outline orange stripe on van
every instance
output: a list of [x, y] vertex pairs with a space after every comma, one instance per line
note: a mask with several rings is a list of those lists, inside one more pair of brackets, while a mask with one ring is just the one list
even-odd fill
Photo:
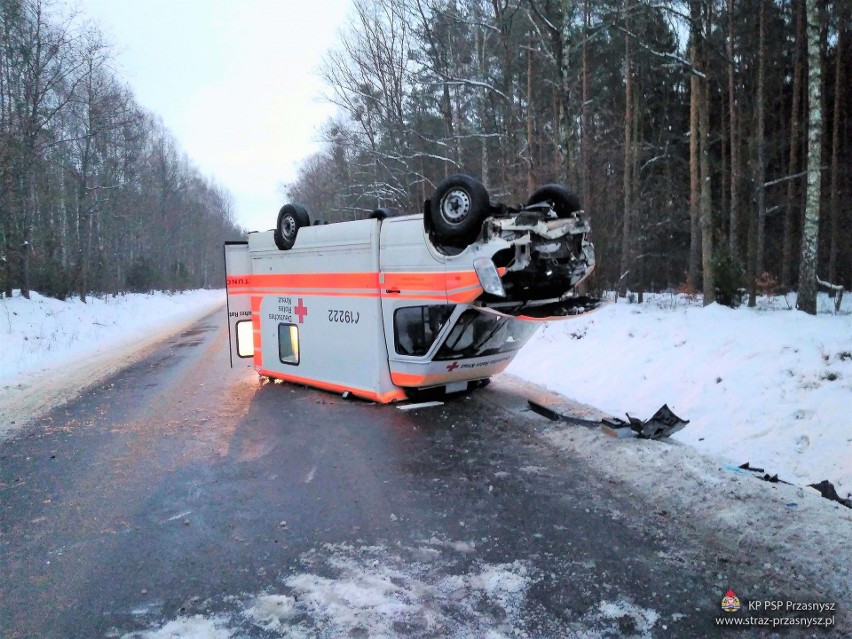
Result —
[[444, 378], [444, 375], [430, 375], [432, 376], [418, 375], [391, 371], [391, 379], [394, 384], [405, 387], [416, 387], [425, 386], [435, 382], [440, 378]]
[[379, 296], [378, 290], [365, 291], [317, 290], [309, 290], [290, 288], [264, 288], [260, 289], [253, 289], [251, 295], [268, 296], [318, 296], [341, 297], [361, 297], [374, 298]]
[[477, 285], [476, 286], [456, 292], [448, 294], [448, 299], [453, 302], [460, 303], [469, 303], [474, 301], [482, 294], [484, 289], [481, 286]]
[[252, 288], [326, 289], [377, 289], [379, 285], [378, 272], [364, 272], [358, 273], [346, 272], [344, 273], [317, 273], [257, 274], [249, 276], [249, 281]]
[[451, 290], [470, 287], [479, 283], [478, 277], [474, 271], [432, 272], [425, 271], [421, 272], [383, 272], [383, 288], [396, 288], [408, 290], [434, 291]]
[[291, 382], [303, 384], [334, 392], [350, 392], [360, 397], [381, 403], [386, 403], [408, 399], [403, 390], [399, 389], [395, 389], [384, 393], [377, 393], [371, 390], [352, 387], [348, 387], [343, 385], [287, 374], [262, 369], [257, 371], [262, 375]]
[[[457, 379], [452, 373], [434, 373], [430, 375], [422, 375], [400, 372], [391, 370], [391, 380], [395, 385], [403, 387], [422, 387], [450, 383], [458, 381], [471, 381], [478, 378], [474, 377], [462, 379]], [[486, 377], [490, 377], [505, 370], [514, 358], [513, 357], [508, 360], [494, 363], [479, 370], [479, 372], [484, 373]]]
[[354, 273], [288, 274], [264, 274], [236, 277], [228, 287], [228, 295], [252, 295], [251, 308], [253, 313], [259, 313], [263, 295], [305, 295], [345, 297], [395, 297], [409, 299], [438, 300], [448, 299], [457, 303], [468, 303], [478, 298], [483, 291], [475, 271], [456, 271], [452, 272], [382, 272]]
[[[316, 291], [310, 291], [287, 289], [267, 289], [259, 296], [256, 291], [252, 291], [252, 312], [260, 315], [260, 305], [263, 297], [286, 296], [345, 297], [362, 298], [379, 298], [417, 300], [435, 300], [444, 301], [448, 298], [446, 294], [435, 294], [431, 295], [417, 292], [403, 293], [388, 293], [384, 291], [362, 292]], [[474, 296], [462, 295], [472, 300], [478, 298], [478, 293]]]
[[397, 286], [402, 288], [420, 290], [437, 290], [467, 287], [478, 283], [478, 277], [473, 270], [448, 272], [434, 271], [408, 272], [382, 272], [383, 283], [380, 283], [379, 272], [342, 273], [320, 273], [256, 274], [236, 277], [228, 283], [227, 291], [236, 293], [259, 288], [360, 289], [372, 289]]
[[479, 279], [477, 273], [471, 270], [472, 271], [450, 272], [446, 273], [447, 289], [466, 287], [479, 284]]

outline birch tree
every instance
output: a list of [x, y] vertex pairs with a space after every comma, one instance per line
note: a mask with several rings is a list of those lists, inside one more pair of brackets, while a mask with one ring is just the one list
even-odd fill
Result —
[[821, 184], [821, 155], [823, 116], [822, 111], [820, 41], [821, 20], [818, 0], [806, 0], [808, 71], [808, 138], [807, 161], [807, 190], [805, 216], [802, 235], [802, 243], [798, 293], [796, 305], [797, 309], [816, 315], [817, 272]]

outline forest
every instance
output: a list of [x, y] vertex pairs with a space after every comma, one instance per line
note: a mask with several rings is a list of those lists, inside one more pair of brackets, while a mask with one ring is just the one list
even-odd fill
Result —
[[62, 299], [73, 294], [85, 301], [87, 295], [128, 291], [171, 290], [224, 286], [223, 241], [245, 236], [236, 223], [229, 192], [201, 174], [180, 149], [176, 140], [156, 116], [145, 111], [113, 70], [114, 51], [97, 27], [63, 13], [63, 6], [48, 0], [0, 0], [0, 289], [8, 298], [16, 288], [26, 297], [33, 290]]
[[339, 114], [322, 129], [322, 150], [303, 162], [296, 179], [285, 187], [289, 200], [305, 204], [315, 222], [357, 218], [379, 206], [419, 212], [439, 180], [452, 173], [468, 173], [486, 184], [492, 199], [518, 205], [541, 184], [562, 183], [576, 192], [591, 218], [598, 263], [592, 286], [599, 290], [620, 290], [640, 297], [644, 291], [675, 290], [733, 305], [767, 294], [799, 290], [799, 308], [813, 313], [817, 285], [833, 291], [852, 286], [852, 174], [848, 73], [850, 69], [850, 3], [843, 0], [444, 0], [355, 0], [352, 17], [319, 70]]

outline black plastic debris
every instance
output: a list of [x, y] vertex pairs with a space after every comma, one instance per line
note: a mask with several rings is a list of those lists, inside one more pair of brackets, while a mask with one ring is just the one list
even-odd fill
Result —
[[600, 420], [592, 420], [579, 418], [562, 414], [548, 407], [528, 399], [528, 406], [532, 411], [553, 421], [561, 421], [589, 427], [600, 427], [605, 433], [614, 437], [636, 436], [651, 439], [660, 439], [668, 437], [682, 429], [689, 421], [678, 417], [667, 405], [663, 405], [650, 419], [643, 421], [627, 414], [628, 422], [618, 418], [604, 418]]
[[638, 437], [650, 439], [660, 439], [668, 437], [685, 427], [690, 422], [677, 416], [667, 405], [663, 405], [653, 416], [644, 422], [627, 414], [628, 422], [616, 418], [602, 420], [603, 425], [613, 429], [623, 428], [627, 426], [636, 433]]
[[600, 425], [601, 421], [584, 419], [562, 414], [549, 407], [532, 400], [528, 400], [528, 407], [534, 412], [552, 421], [561, 421], [574, 424], [592, 427], [596, 427]]
[[830, 500], [835, 501], [849, 508], [852, 508], [852, 499], [844, 499], [839, 496], [833, 484], [827, 480], [824, 480], [816, 484], [812, 484], [808, 486], [817, 489], [823, 497]]
[[[755, 477], [769, 483], [779, 483], [788, 485], [792, 485], [791, 483], [780, 479], [777, 474], [772, 475], [765, 473], [765, 469], [750, 466], [750, 462], [746, 462], [737, 468], [753, 473]], [[764, 474], [761, 477], [760, 474]]]
[[[833, 484], [827, 480], [815, 484], [808, 485], [816, 490], [825, 498], [839, 503], [849, 508], [852, 508], [852, 498], [841, 498], [838, 494]], [[765, 473], [763, 468], [758, 468], [750, 466], [749, 462], [746, 462], [736, 468], [754, 473], [752, 476], [769, 483], [779, 483], [789, 485], [794, 485], [789, 482], [780, 479], [776, 473], [772, 475]], [[789, 508], [796, 505], [786, 504]], [[728, 468], [733, 469], [733, 467]]]
[[549, 408], [539, 403], [529, 400], [528, 401], [528, 407], [534, 412], [553, 421], [560, 421], [564, 416]]
[[745, 463], [739, 466], [739, 468], [745, 470], [753, 472], [762, 473], [764, 472], [764, 469], [762, 468], [751, 467], [749, 463], [750, 462], [745, 462]]

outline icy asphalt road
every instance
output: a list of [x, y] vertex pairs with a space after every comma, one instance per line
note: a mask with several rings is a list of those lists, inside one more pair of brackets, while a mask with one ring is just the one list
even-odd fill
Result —
[[759, 553], [716, 548], [712, 536], [662, 504], [637, 501], [580, 458], [556, 449], [538, 434], [551, 425], [493, 387], [437, 407], [406, 412], [290, 385], [260, 383], [251, 368], [228, 368], [227, 338], [218, 313], [168, 342], [141, 361], [23, 429], [0, 446], [0, 636], [6, 639], [124, 637], [139, 639], [200, 636], [218, 639], [245, 637], [588, 637], [841, 636], [834, 631], [723, 632], [712, 624], [727, 588], [735, 583], [816, 602], [824, 599], [815, 587], [773, 570]]

